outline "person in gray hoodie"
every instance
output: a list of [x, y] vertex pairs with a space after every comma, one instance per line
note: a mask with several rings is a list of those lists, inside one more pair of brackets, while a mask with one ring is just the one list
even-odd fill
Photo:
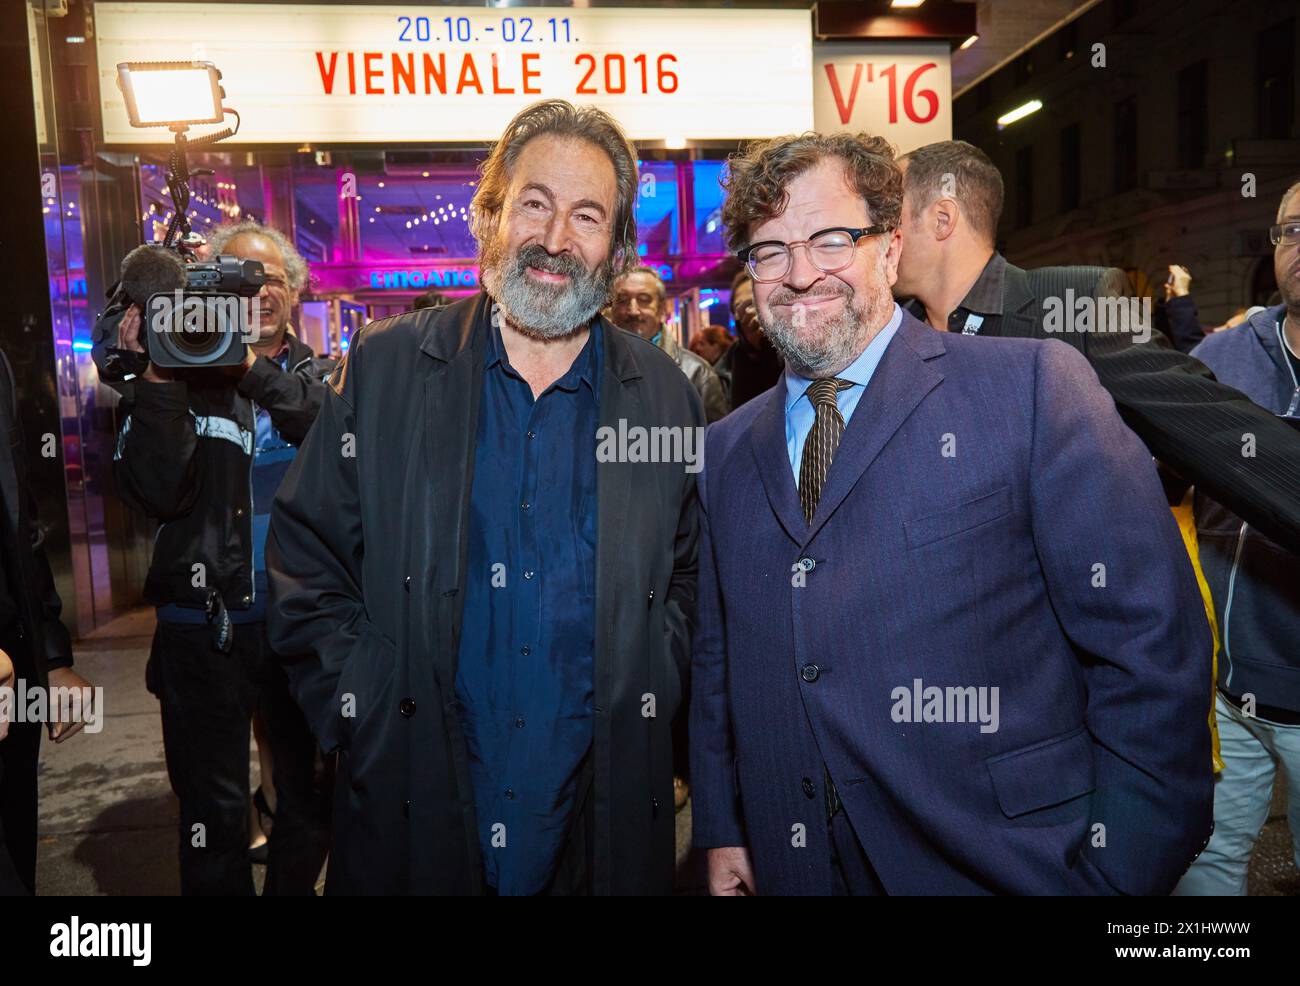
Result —
[[[1176, 887], [1175, 895], [1245, 895], [1249, 859], [1269, 810], [1277, 770], [1287, 777], [1288, 817], [1298, 867], [1300, 863], [1300, 555], [1283, 548], [1198, 490], [1194, 500], [1200, 560], [1212, 595], [1221, 636], [1216, 711], [1224, 769], [1216, 781], [1213, 838]], [[1283, 304], [1258, 311], [1239, 327], [1211, 334], [1192, 351], [1221, 380], [1300, 428], [1300, 185], [1298, 181], [1284, 193], [1270, 236], [1275, 246], [1274, 267]], [[1242, 434], [1242, 470], [1252, 469], [1255, 437]]]

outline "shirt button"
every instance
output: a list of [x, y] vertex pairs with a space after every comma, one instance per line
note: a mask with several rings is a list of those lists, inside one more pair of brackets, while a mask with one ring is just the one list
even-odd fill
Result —
[[515, 796], [513, 789], [508, 788], [504, 793], [505, 798], [508, 800], [513, 800]]
[[816, 790], [813, 781], [807, 777], [802, 778], [802, 788], [803, 792], [807, 798], [811, 799], [815, 797]]
[[531, 570], [524, 570], [523, 576], [525, 580], [531, 580], [534, 576], [535, 573]]
[[523, 656], [529, 656], [531, 653], [531, 649], [529, 645], [525, 645], [521, 647], [520, 651]]
[[516, 718], [514, 724], [516, 728], [524, 728], [525, 724], [525, 720], [522, 716]]
[[525, 510], [529, 510], [531, 505], [528, 501], [522, 501], [521, 504], [521, 509]]
[[813, 558], [805, 556], [799, 559], [798, 564], [800, 570], [806, 573], [812, 571], [815, 567], [816, 562]]
[[800, 675], [803, 680], [808, 683], [813, 683], [820, 677], [821, 670], [816, 664], [807, 664], [800, 670]]

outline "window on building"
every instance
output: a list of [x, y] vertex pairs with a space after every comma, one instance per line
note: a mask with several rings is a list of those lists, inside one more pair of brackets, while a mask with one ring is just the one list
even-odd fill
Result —
[[1129, 96], [1115, 104], [1113, 124], [1114, 128], [1113, 165], [1113, 190], [1117, 193], [1133, 188], [1137, 185], [1138, 162], [1137, 144], [1138, 138], [1137, 113], [1137, 102], [1135, 96]]
[[1295, 20], [1291, 18], [1274, 25], [1258, 34], [1256, 63], [1257, 83], [1257, 135], [1265, 139], [1287, 139], [1291, 137], [1295, 107], [1295, 59], [1294, 50]]
[[1203, 60], [1187, 66], [1177, 74], [1177, 137], [1178, 167], [1185, 169], [1198, 169], [1204, 166], [1208, 143], [1208, 63]]
[[1017, 150], [1015, 159], [1016, 181], [1017, 225], [1022, 228], [1031, 224], [1033, 219], [1033, 149], [1031, 144]]
[[1060, 197], [1060, 211], [1067, 212], [1079, 207], [1081, 196], [1080, 126], [1076, 123], [1066, 127], [1060, 133], [1059, 158], [1060, 177], [1059, 181]]

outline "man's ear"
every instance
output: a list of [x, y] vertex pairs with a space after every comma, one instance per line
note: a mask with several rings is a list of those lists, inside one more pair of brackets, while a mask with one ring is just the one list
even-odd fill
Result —
[[902, 238], [901, 229], [896, 228], [890, 232], [885, 251], [885, 272], [888, 285], [892, 287], [897, 281], [897, 271], [902, 249]]
[[936, 240], [943, 241], [950, 237], [956, 230], [961, 220], [961, 207], [955, 199], [940, 196], [927, 210], [927, 225], [932, 231]]

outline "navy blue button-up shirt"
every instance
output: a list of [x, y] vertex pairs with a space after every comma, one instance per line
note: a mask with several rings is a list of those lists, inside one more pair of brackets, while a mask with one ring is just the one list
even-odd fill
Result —
[[456, 687], [468, 749], [486, 881], [502, 894], [532, 894], [546, 888], [563, 846], [566, 825], [576, 797], [579, 768], [593, 741], [594, 587], [597, 509], [595, 455], [602, 342], [598, 325], [569, 370], [534, 401], [530, 386], [510, 365], [494, 314], [486, 353], [471, 495], [467, 575]]

